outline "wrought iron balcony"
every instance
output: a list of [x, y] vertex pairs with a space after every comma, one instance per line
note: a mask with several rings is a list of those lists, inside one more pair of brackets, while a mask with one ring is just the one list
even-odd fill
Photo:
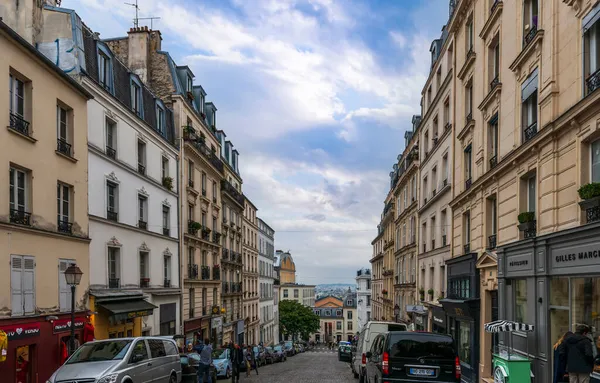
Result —
[[108, 287], [111, 288], [119, 288], [120, 286], [120, 279], [118, 278], [109, 278], [108, 281]]
[[598, 69], [588, 77], [587, 76], [586, 82], [587, 90], [587, 94], [589, 94], [593, 92], [600, 87], [600, 69]]
[[111, 158], [114, 159], [116, 159], [116, 150], [109, 146], [106, 146], [106, 155]]
[[451, 129], [452, 128], [452, 124], [451, 122], [447, 122], [444, 127], [445, 132], [446, 131]]
[[221, 183], [221, 190], [228, 194], [238, 203], [242, 206], [244, 206], [244, 196], [238, 191], [236, 189], [233, 185], [226, 180], [222, 180]]
[[523, 47], [527, 46], [534, 38], [537, 33], [538, 29], [537, 30], [537, 25], [534, 24], [524, 37], [523, 42]]
[[229, 260], [229, 250], [225, 248], [223, 248], [222, 251], [222, 259], [225, 260]]
[[150, 278], [140, 278], [140, 285], [139, 283], [140, 288], [148, 288], [150, 285]]
[[212, 272], [213, 280], [220, 280], [220, 275], [221, 277], [220, 271], [220, 267], [215, 267], [217, 266], [213, 267]]
[[432, 197], [434, 197], [436, 195], [437, 191], [438, 190], [434, 189], [432, 191]]
[[197, 279], [198, 277], [198, 265], [196, 264], [189, 264], [188, 267], [188, 271], [187, 278], [190, 279]]
[[428, 200], [427, 197], [424, 197], [423, 205], [426, 205]]
[[446, 246], [447, 244], [447, 237], [444, 233], [442, 236], [442, 246]]
[[57, 223], [57, 229], [58, 231], [63, 233], [72, 234], [72, 228], [73, 224], [67, 221], [62, 220], [58, 220]]
[[472, 116], [472, 112], [469, 112], [466, 117], [465, 120], [465, 126], [469, 124], [473, 119]]
[[600, 206], [590, 208], [586, 209], [586, 215], [587, 223], [590, 223], [600, 221]]
[[465, 182], [465, 190], [471, 189], [470, 188], [472, 184], [472, 179], [470, 176]]
[[205, 142], [199, 140], [194, 142], [193, 141], [193, 146], [203, 155], [205, 156], [209, 163], [215, 167], [218, 171], [223, 172], [224, 167], [223, 163], [210, 148], [206, 146]]
[[138, 172], [143, 175], [147, 174], [146, 173], [146, 169], [144, 165], [140, 163], [138, 163]]
[[204, 280], [210, 280], [210, 267], [208, 266], [201, 266], [201, 279]]
[[196, 236], [198, 232], [198, 227], [195, 225], [197, 224], [195, 221], [191, 220], [189, 221], [188, 222], [188, 234], [195, 236]]
[[168, 236], [170, 236], [170, 229], [168, 228], [163, 228], [163, 235]]
[[214, 233], [213, 231], [213, 242], [218, 245], [220, 243], [221, 233], [219, 233], [215, 231]]
[[19, 133], [29, 137], [30, 135], [29, 127], [30, 123], [24, 119], [23, 118], [23, 117], [13, 113], [10, 113], [9, 128]]
[[222, 294], [228, 294], [229, 292], [229, 286], [230, 286], [228, 282], [222, 282]]
[[113, 221], [117, 222], [118, 220], [118, 212], [110, 210], [107, 210], [107, 219]]
[[24, 225], [31, 225], [31, 213], [23, 211], [24, 210], [14, 209], [10, 209], [10, 222], [12, 223]]
[[464, 254], [469, 254], [471, 252], [470, 249], [470, 244], [465, 244], [464, 247]]
[[138, 223], [138, 227], [143, 230], [147, 230], [147, 222], [142, 220], [139, 220]]
[[202, 196], [205, 197], [207, 196], [207, 192], [206, 189], [203, 188], [202, 191]]
[[524, 130], [524, 142], [526, 142], [532, 139], [537, 133], [537, 122], [534, 122], [526, 128]]
[[497, 163], [497, 155], [493, 155], [489, 160], [490, 169], [492, 169], [496, 167]]
[[535, 238], [537, 233], [537, 225], [535, 220], [530, 222], [529, 227], [527, 227], [524, 231], [523, 229], [524, 234], [524, 238]]
[[202, 227], [201, 238], [206, 241], [210, 241], [210, 236], [211, 230], [205, 227], [203, 229]]
[[72, 149], [71, 145], [67, 141], [62, 139], [58, 139], [57, 142], [57, 152], [58, 152], [65, 155], [69, 157], [72, 157]]
[[194, 188], [194, 180], [190, 179], [188, 181], [188, 185], [190, 188]]
[[169, 279], [164, 279], [163, 283], [163, 287], [166, 288], [170, 288], [171, 286], [171, 280]]
[[497, 235], [495, 234], [488, 236], [488, 249], [495, 249], [496, 247]]
[[497, 86], [500, 84], [499, 78], [497, 74], [492, 81], [490, 83], [490, 92]]
[[442, 183], [442, 187], [446, 187], [448, 184], [448, 179], [444, 179]]

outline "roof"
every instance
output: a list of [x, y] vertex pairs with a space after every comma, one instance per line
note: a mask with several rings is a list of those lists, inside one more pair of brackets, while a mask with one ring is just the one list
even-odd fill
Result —
[[274, 232], [276, 231], [262, 219], [260, 217], [256, 218], [258, 219], [258, 221], [265, 225], [267, 227]]
[[315, 285], [308, 285], [302, 284], [289, 283], [285, 284], [281, 284], [280, 286], [285, 287], [301, 287], [314, 288], [317, 286]]
[[88, 91], [70, 76], [67, 74], [40, 52], [32, 45], [24, 39], [16, 32], [13, 30], [6, 24], [5, 24], [0, 17], [0, 29], [8, 35], [11, 39], [17, 43], [29, 53], [33, 55], [54, 73], [71, 86], [71, 87], [89, 100], [94, 98], [92, 94]]

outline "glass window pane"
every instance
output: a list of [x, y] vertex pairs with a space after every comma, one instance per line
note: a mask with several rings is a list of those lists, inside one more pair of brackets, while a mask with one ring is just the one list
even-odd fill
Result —
[[591, 182], [600, 182], [600, 140], [599, 140], [591, 144]]
[[527, 318], [526, 314], [527, 306], [527, 287], [526, 280], [520, 279], [513, 282], [514, 289], [515, 303], [515, 321], [521, 323], [526, 323]]
[[459, 340], [458, 345], [460, 362], [470, 365], [470, 361], [471, 351], [470, 347], [471, 345], [471, 327], [469, 322], [464, 322], [460, 321], [459, 324]]
[[535, 212], [536, 210], [536, 177], [534, 176], [528, 179], [528, 211], [531, 212]]
[[553, 277], [550, 281], [550, 306], [556, 306], [569, 307], [569, 278], [561, 278]]
[[577, 325], [581, 324], [585, 324], [592, 327], [592, 335], [597, 336], [600, 329], [600, 318], [598, 314], [600, 311], [600, 278], [573, 278], [571, 281], [571, 331], [575, 331]]

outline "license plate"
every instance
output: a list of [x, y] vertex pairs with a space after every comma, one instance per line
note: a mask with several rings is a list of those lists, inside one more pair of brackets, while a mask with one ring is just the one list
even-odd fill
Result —
[[424, 376], [434, 376], [435, 374], [434, 370], [432, 369], [422, 369], [410, 368], [409, 372], [410, 372], [411, 375]]

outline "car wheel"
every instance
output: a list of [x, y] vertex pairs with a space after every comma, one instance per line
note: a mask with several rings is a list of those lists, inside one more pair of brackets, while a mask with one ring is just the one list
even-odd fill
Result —
[[171, 375], [169, 379], [169, 383], [177, 383], [177, 379], [176, 375]]

